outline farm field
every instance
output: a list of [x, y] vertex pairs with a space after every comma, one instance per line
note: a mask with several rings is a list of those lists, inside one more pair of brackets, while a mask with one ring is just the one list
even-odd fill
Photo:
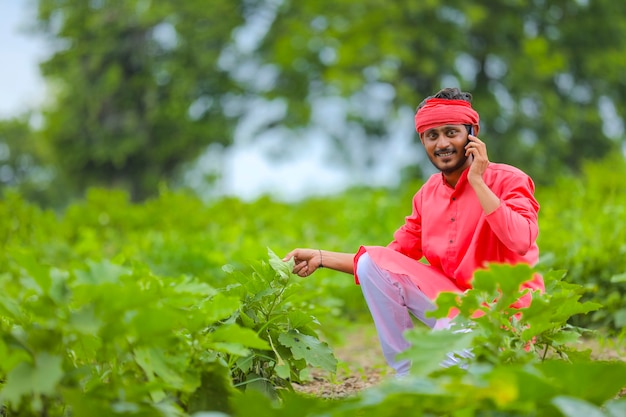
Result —
[[[183, 193], [163, 192], [159, 197], [141, 204], [131, 203], [125, 193], [98, 189], [59, 212], [43, 210], [8, 191], [0, 202], [1, 225], [0, 234], [0, 400], [4, 416], [278, 416], [389, 416], [412, 410], [414, 415], [479, 416], [626, 416], [626, 374], [624, 330], [626, 323], [626, 191], [621, 180], [626, 172], [623, 162], [588, 164], [580, 178], [561, 178], [552, 186], [539, 187], [541, 262], [534, 268], [496, 265], [475, 275], [475, 287], [460, 299], [440, 297], [441, 312], [453, 306], [460, 309], [459, 320], [475, 328], [471, 333], [431, 332], [419, 326], [408, 335], [413, 345], [407, 353], [414, 363], [411, 377], [395, 381], [383, 361], [367, 309], [351, 276], [323, 269], [305, 280], [290, 274], [291, 266], [279, 259], [293, 247], [318, 247], [349, 252], [362, 244], [385, 244], [408, 211], [407, 203], [419, 184], [406, 184], [400, 189], [354, 189], [340, 195], [287, 204], [263, 198], [248, 203], [229, 197], [208, 203]], [[547, 289], [519, 319], [510, 320], [514, 289], [536, 271], [543, 273]], [[464, 369], [438, 367], [440, 354], [465, 348], [472, 348], [477, 357]], [[491, 299], [483, 317], [472, 320], [472, 312]]]

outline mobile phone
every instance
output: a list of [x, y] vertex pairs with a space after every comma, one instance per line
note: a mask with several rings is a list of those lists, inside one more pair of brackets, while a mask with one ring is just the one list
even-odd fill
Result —
[[[474, 135], [474, 130], [473, 125], [469, 125], [468, 127], [467, 125], [468, 135]], [[471, 142], [468, 137], [468, 139], [466, 145], [470, 143]]]

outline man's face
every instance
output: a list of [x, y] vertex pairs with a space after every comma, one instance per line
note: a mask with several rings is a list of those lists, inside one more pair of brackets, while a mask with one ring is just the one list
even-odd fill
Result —
[[456, 171], [462, 171], [469, 164], [467, 155], [465, 157], [465, 146], [468, 141], [468, 133], [466, 127], [461, 124], [459, 125], [445, 125], [430, 129], [421, 134], [420, 138], [425, 148], [427, 155], [434, 166], [446, 175], [452, 174]]

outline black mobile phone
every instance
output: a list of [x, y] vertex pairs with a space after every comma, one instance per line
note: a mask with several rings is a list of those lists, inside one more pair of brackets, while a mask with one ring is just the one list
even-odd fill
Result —
[[[473, 125], [467, 125], [468, 134], [470, 135], [474, 135], [474, 130]], [[470, 141], [468, 137], [466, 145], [470, 143]]]

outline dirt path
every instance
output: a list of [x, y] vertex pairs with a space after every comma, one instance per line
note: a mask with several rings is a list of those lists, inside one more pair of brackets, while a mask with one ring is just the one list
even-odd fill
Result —
[[[339, 398], [349, 396], [369, 387], [376, 385], [386, 379], [393, 377], [393, 370], [386, 365], [373, 326], [362, 325], [351, 329], [340, 346], [332, 346], [335, 355], [339, 361], [337, 375], [331, 375], [326, 372], [315, 370], [312, 373], [313, 380], [300, 385], [294, 383], [294, 388], [300, 392], [324, 398]], [[624, 342], [616, 343], [608, 341], [588, 340], [582, 342], [578, 349], [582, 350], [591, 349], [593, 358], [597, 360], [621, 360], [626, 361], [626, 346]], [[626, 388], [620, 395], [626, 395]]]
[[301, 385], [294, 384], [294, 388], [300, 392], [326, 398], [340, 398], [354, 394], [366, 388], [376, 385], [385, 379], [393, 376], [393, 370], [386, 365], [373, 326], [363, 326], [357, 327], [345, 336], [345, 342], [338, 346], [332, 346], [335, 355], [339, 361], [337, 375], [330, 375], [326, 372], [316, 370], [312, 372], [313, 380]]

